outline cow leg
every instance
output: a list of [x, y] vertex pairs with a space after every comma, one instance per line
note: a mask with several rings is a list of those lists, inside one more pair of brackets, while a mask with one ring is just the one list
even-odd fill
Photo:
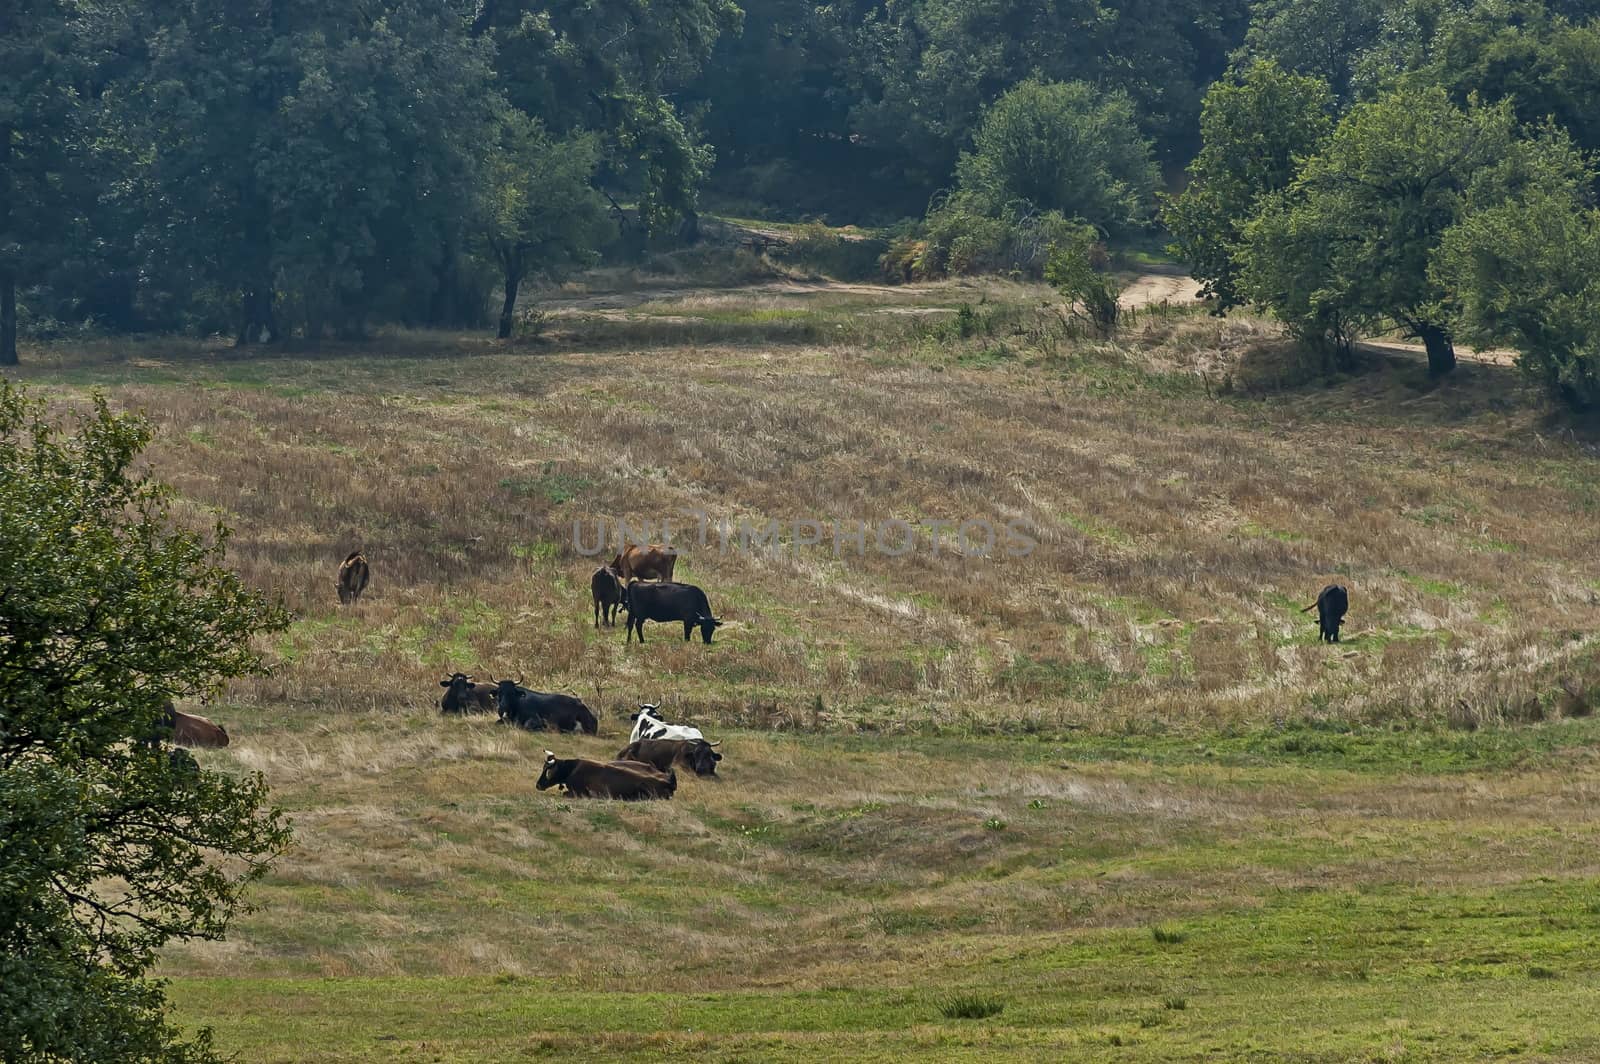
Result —
[[694, 625], [692, 621], [684, 621], [684, 641], [690, 641]]

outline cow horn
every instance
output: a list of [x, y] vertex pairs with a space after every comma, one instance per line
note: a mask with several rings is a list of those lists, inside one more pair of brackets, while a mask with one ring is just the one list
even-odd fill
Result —
[[718, 741], [714, 742], [704, 742], [708, 747], [713, 747], [720, 746], [722, 741]]

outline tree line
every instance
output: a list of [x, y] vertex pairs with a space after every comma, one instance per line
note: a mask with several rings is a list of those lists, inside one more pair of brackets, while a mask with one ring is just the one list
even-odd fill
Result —
[[1572, 402], [1594, 402], [1591, 294], [1584, 281], [1598, 246], [1588, 154], [1600, 146], [1600, 30], [1584, 0], [715, 0], [326, 0], [252, 0], [223, 6], [190, 0], [31, 0], [0, 15], [0, 363], [14, 360], [18, 327], [43, 337], [77, 327], [227, 333], [248, 344], [289, 336], [358, 336], [373, 324], [481, 325], [497, 293], [506, 336], [523, 281], [694, 239], [701, 204], [766, 216], [896, 224], [885, 268], [909, 278], [985, 270], [1043, 275], [1054, 249], [1168, 231], [1221, 306], [1260, 304], [1340, 358], [1360, 332], [1395, 325], [1424, 341], [1437, 372], [1449, 368], [1456, 340], [1515, 345]]

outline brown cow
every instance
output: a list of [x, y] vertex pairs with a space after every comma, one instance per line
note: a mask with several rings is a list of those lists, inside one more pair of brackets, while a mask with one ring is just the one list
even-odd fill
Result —
[[598, 630], [603, 619], [606, 626], [614, 627], [616, 614], [621, 606], [624, 598], [624, 587], [617, 571], [609, 566], [602, 566], [594, 571], [591, 578], [591, 589], [594, 607], [594, 626]]
[[618, 574], [624, 585], [635, 579], [649, 579], [671, 581], [677, 557], [676, 548], [653, 544], [646, 547], [628, 546], [613, 560], [610, 567]]
[[702, 777], [715, 777], [716, 765], [723, 757], [712, 748], [719, 744], [709, 743], [702, 739], [694, 740], [644, 739], [633, 742], [617, 755], [619, 760], [643, 762], [658, 771], [669, 771], [674, 764], [681, 764]]
[[496, 683], [475, 683], [467, 674], [455, 673], [440, 682], [440, 686], [448, 689], [441, 700], [441, 712], [448, 714], [460, 714], [476, 712], [496, 712], [498, 707]]
[[336, 584], [341, 604], [355, 604], [370, 579], [370, 566], [361, 551], [357, 550], [350, 553], [338, 569]]
[[169, 701], [164, 708], [164, 733], [177, 745], [199, 747], [225, 747], [230, 744], [228, 735], [223, 727], [204, 717], [179, 711]]
[[557, 759], [552, 751], [545, 750], [546, 760], [536, 786], [541, 791], [554, 786], [563, 786], [570, 797], [595, 797], [628, 801], [639, 800], [670, 799], [677, 788], [676, 772], [659, 773], [644, 766], [606, 764], [585, 759]]

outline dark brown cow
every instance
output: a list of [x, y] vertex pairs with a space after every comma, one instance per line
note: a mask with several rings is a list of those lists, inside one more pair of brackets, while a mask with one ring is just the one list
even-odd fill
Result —
[[494, 682], [476, 683], [467, 674], [455, 673], [440, 682], [440, 686], [447, 689], [441, 700], [441, 712], [448, 714], [461, 714], [479, 712], [496, 712], [498, 707], [497, 686]]
[[568, 796], [582, 798], [593, 797], [628, 801], [670, 799], [677, 788], [676, 772], [659, 773], [641, 765], [606, 764], [585, 759], [557, 759], [552, 751], [545, 750], [546, 760], [536, 786], [541, 791], [554, 786], [563, 786]]
[[613, 561], [610, 567], [618, 574], [624, 585], [635, 579], [648, 579], [672, 581], [678, 551], [673, 547], [653, 544], [648, 546], [627, 546]]
[[1301, 612], [1309, 612], [1313, 609], [1318, 610], [1319, 628], [1319, 640], [1334, 643], [1340, 642], [1339, 632], [1349, 606], [1348, 593], [1344, 585], [1325, 585], [1313, 603], [1304, 608]]
[[680, 764], [702, 777], [716, 776], [716, 765], [723, 757], [712, 748], [716, 745], [702, 740], [646, 740], [634, 741], [618, 754], [618, 759], [646, 763], [658, 771], [668, 771], [676, 764]]
[[171, 741], [178, 745], [186, 746], [216, 748], [229, 746], [229, 737], [224, 728], [204, 717], [179, 711], [170, 702], [166, 704], [164, 716], [165, 731], [170, 735]]
[[360, 550], [350, 553], [338, 569], [336, 585], [341, 603], [347, 605], [356, 603], [370, 578], [370, 566]]
[[594, 621], [596, 630], [600, 628], [602, 619], [607, 627], [614, 627], [616, 614], [623, 601], [624, 595], [624, 587], [617, 570], [609, 566], [602, 566], [594, 571], [591, 578], [591, 588], [594, 607]]

